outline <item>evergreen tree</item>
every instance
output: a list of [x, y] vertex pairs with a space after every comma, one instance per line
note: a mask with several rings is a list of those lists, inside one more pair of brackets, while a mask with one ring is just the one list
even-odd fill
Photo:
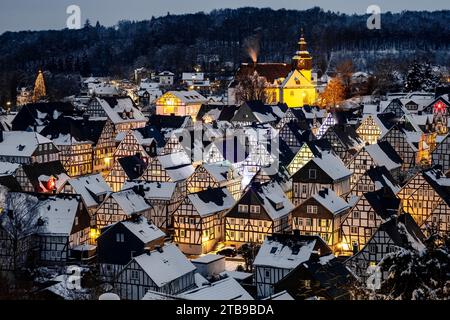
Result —
[[405, 90], [409, 92], [416, 91], [430, 91], [434, 90], [437, 85], [439, 81], [439, 77], [435, 74], [433, 72], [431, 64], [427, 61], [423, 62], [414, 61], [409, 67], [406, 76], [405, 86]]

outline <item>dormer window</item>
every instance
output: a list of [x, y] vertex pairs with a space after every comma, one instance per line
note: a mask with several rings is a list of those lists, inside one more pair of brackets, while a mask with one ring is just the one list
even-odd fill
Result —
[[284, 206], [283, 202], [279, 202], [275, 204], [275, 208], [276, 210], [280, 210], [284, 208]]

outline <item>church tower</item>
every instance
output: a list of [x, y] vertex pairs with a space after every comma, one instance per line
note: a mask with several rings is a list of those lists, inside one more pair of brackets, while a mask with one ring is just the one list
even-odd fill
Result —
[[307, 43], [304, 38], [303, 29], [301, 31], [301, 36], [299, 42], [298, 41], [299, 48], [292, 60], [293, 69], [296, 69], [302, 73], [305, 78], [311, 81], [312, 77], [312, 58], [310, 54], [307, 49]]
[[43, 74], [41, 70], [39, 70], [38, 76], [37, 76], [34, 87], [33, 102], [37, 102], [39, 101], [46, 96], [46, 91], [45, 82]]

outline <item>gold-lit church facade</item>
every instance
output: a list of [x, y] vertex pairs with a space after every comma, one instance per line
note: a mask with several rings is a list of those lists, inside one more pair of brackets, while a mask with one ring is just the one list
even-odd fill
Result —
[[236, 75], [236, 79], [240, 79], [240, 77], [252, 75], [256, 72], [260, 77], [264, 77], [266, 82], [265, 90], [266, 102], [272, 104], [284, 103], [291, 107], [300, 107], [306, 105], [312, 105], [316, 102], [317, 96], [316, 83], [313, 78], [312, 67], [312, 57], [307, 49], [307, 43], [302, 33], [301, 37], [298, 43], [298, 49], [292, 59], [292, 64], [282, 63], [243, 63], [238, 70]]

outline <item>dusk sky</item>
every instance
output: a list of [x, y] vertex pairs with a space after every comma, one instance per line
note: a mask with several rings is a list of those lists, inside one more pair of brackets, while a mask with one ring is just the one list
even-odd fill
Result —
[[95, 0], [0, 0], [0, 34], [6, 31], [55, 29], [64, 29], [67, 18], [66, 8], [73, 3], [81, 7], [82, 21], [89, 19], [94, 23], [99, 20], [101, 24], [108, 26], [114, 25], [120, 20], [142, 20], [149, 19], [153, 16], [159, 16], [167, 14], [188, 13], [202, 11], [208, 12], [217, 8], [236, 8], [246, 6], [265, 7], [293, 9], [306, 9], [316, 6], [322, 7], [326, 10], [363, 14], [369, 5], [376, 4], [381, 7], [382, 12], [390, 11], [397, 12], [404, 10], [432, 10], [450, 9], [450, 1], [446, 0], [423, 1], [417, 0], [315, 0], [203, 0]]

